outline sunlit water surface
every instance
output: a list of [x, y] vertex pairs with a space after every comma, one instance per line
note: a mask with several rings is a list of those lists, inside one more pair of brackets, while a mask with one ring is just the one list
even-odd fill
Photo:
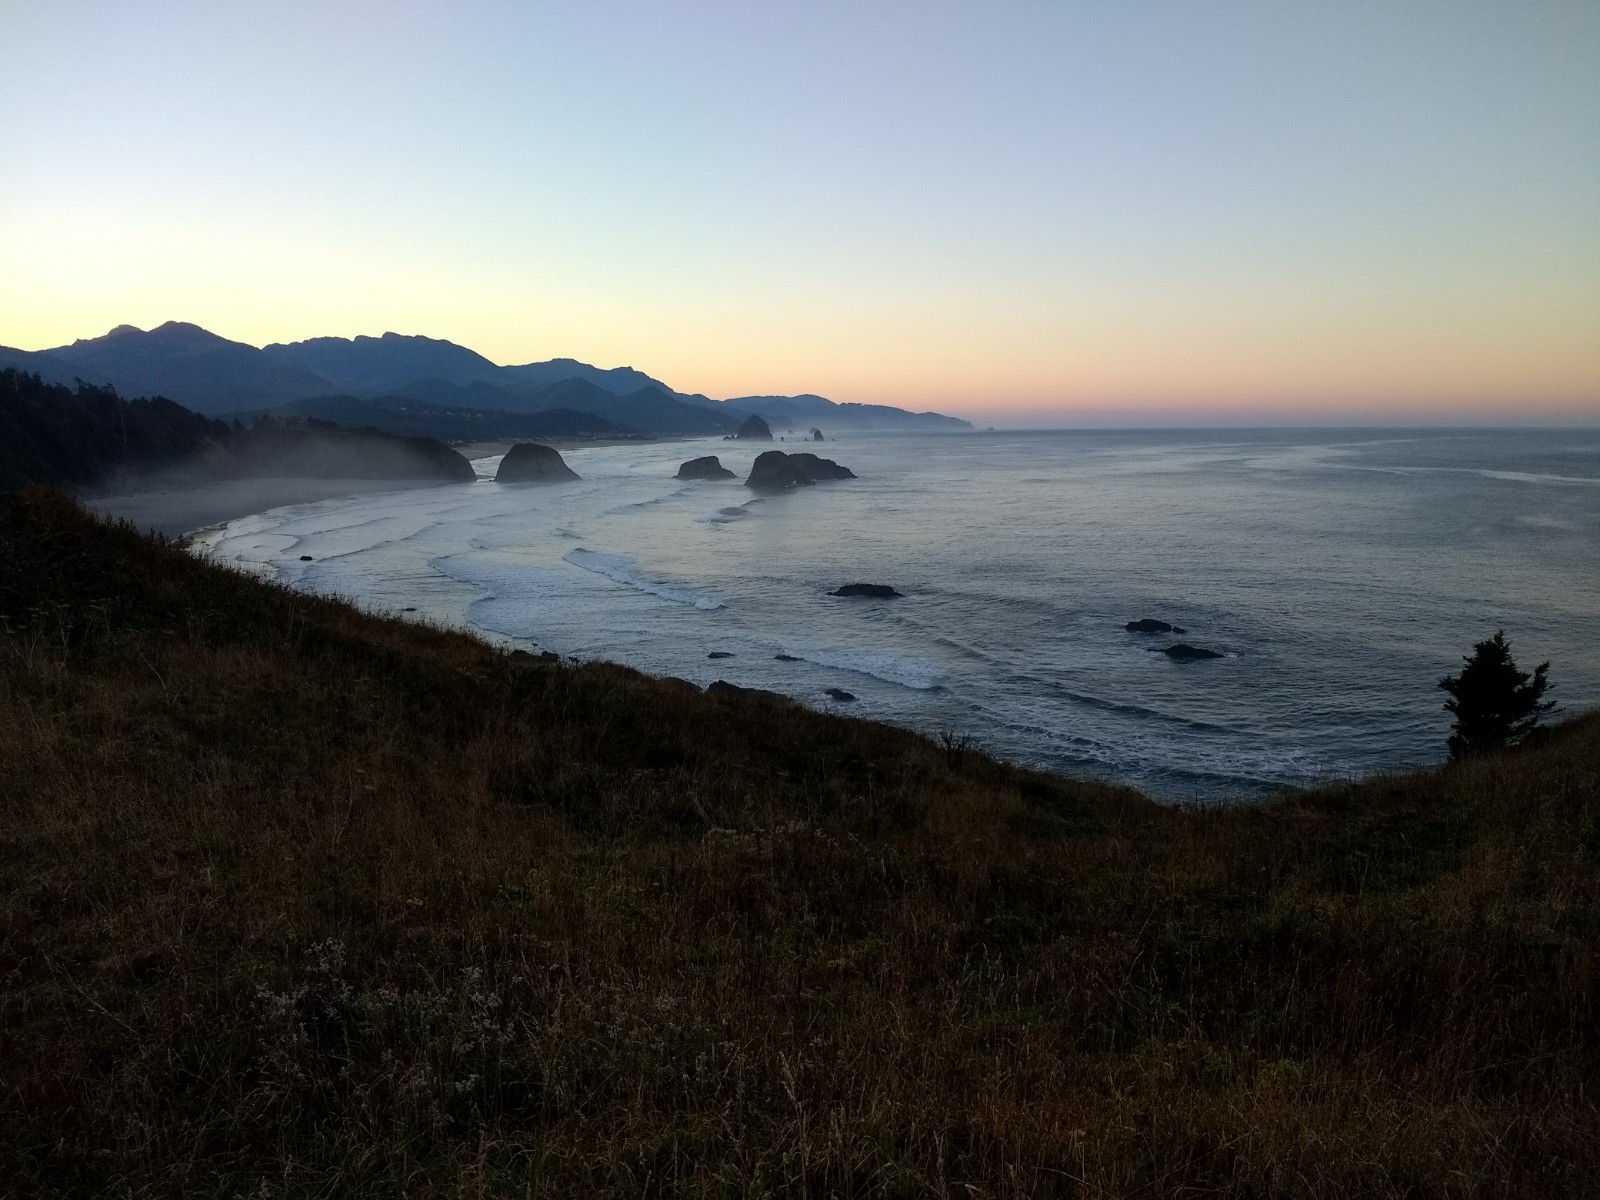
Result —
[[[239, 519], [196, 538], [197, 550], [307, 589], [475, 629], [496, 640], [708, 683], [718, 678], [926, 731], [953, 731], [1012, 761], [1124, 781], [1176, 801], [1242, 797], [1439, 759], [1448, 724], [1435, 683], [1475, 641], [1503, 628], [1524, 668], [1550, 658], [1557, 697], [1571, 710], [1600, 703], [1600, 431], [1344, 431], [1340, 430], [848, 435], [817, 449], [854, 469], [859, 479], [760, 497], [739, 484], [674, 480], [683, 459], [714, 452], [742, 479], [759, 447], [720, 440], [567, 450], [582, 482], [540, 487], [493, 484], [494, 459], [478, 460], [479, 483], [337, 499]], [[839, 599], [828, 591], [851, 581], [891, 583], [904, 599]], [[1178, 640], [1224, 652], [1216, 661], [1179, 662], [1153, 652]], [[1182, 639], [1125, 633], [1124, 623], [1149, 615], [1184, 627]]]

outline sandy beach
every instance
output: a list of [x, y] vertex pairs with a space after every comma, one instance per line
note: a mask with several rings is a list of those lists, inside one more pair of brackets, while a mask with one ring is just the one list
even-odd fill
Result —
[[[457, 486], [430, 479], [408, 480], [340, 479], [286, 477], [222, 481], [193, 486], [148, 486], [115, 493], [80, 495], [84, 507], [103, 515], [129, 521], [141, 529], [174, 538], [222, 522], [292, 504], [311, 503], [336, 497], [435, 486]], [[469, 461], [504, 454], [513, 443], [501, 440], [453, 446]], [[549, 439], [544, 443], [561, 449], [626, 442], [686, 441], [681, 438], [622, 439]]]
[[466, 486], [427, 480], [264, 478], [218, 482], [192, 487], [167, 487], [105, 495], [86, 495], [79, 498], [86, 508], [99, 514], [132, 522], [137, 528], [175, 538], [198, 529], [286, 505], [310, 503], [335, 497], [435, 486]]

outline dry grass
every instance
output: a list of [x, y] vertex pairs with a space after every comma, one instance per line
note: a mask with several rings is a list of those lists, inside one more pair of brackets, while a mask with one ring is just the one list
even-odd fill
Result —
[[22, 494], [0, 522], [0, 1194], [1121, 1196], [1584, 1195], [1600, 1189], [1600, 1114], [1596, 1114], [1600, 721], [1586, 717], [1524, 753], [1227, 811], [1164, 810], [1127, 791], [1028, 773], [883, 727], [754, 699], [724, 700], [615, 667], [519, 663], [466, 636], [388, 621], [212, 568], [38, 492]]

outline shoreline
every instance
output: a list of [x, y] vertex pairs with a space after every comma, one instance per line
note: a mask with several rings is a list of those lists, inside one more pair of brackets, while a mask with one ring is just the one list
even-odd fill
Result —
[[[192, 485], [162, 484], [152, 480], [145, 485], [108, 492], [75, 492], [76, 499], [88, 510], [111, 519], [129, 521], [140, 530], [175, 539], [234, 520], [291, 505], [314, 503], [334, 498], [422, 488], [460, 485], [433, 479], [377, 479], [278, 476], [205, 482]], [[691, 440], [684, 438], [553, 439], [540, 443], [564, 450], [637, 443], [641, 444]], [[498, 440], [451, 446], [470, 462], [505, 454], [515, 442]]]
[[76, 498], [87, 510], [111, 519], [128, 521], [140, 530], [176, 539], [207, 528], [290, 505], [307, 504], [340, 497], [430, 487], [463, 486], [435, 480], [324, 479], [292, 477], [273, 477], [208, 483], [190, 487], [164, 487], [105, 494], [81, 494]]

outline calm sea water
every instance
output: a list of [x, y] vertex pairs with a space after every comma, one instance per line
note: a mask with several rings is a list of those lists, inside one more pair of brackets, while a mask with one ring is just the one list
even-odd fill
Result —
[[[497, 640], [709, 683], [718, 678], [926, 731], [952, 731], [1009, 760], [1127, 782], [1176, 801], [1243, 797], [1440, 759], [1449, 723], [1436, 682], [1472, 645], [1503, 627], [1524, 670], [1549, 658], [1556, 699], [1571, 711], [1600, 704], [1600, 431], [1364, 431], [1338, 430], [852, 435], [815, 448], [854, 469], [860, 479], [760, 497], [735, 482], [681, 482], [671, 478], [683, 459], [714, 452], [743, 478], [758, 448], [722, 440], [566, 451], [582, 482], [542, 487], [472, 484], [325, 501], [238, 520], [200, 536], [198, 550], [305, 588], [474, 628]], [[893, 584], [904, 599], [836, 599], [829, 590], [856, 581]], [[1177, 640], [1221, 651], [1224, 658], [1183, 663], [1152, 652]], [[1147, 615], [1184, 627], [1182, 639], [1127, 634], [1124, 623]]]

